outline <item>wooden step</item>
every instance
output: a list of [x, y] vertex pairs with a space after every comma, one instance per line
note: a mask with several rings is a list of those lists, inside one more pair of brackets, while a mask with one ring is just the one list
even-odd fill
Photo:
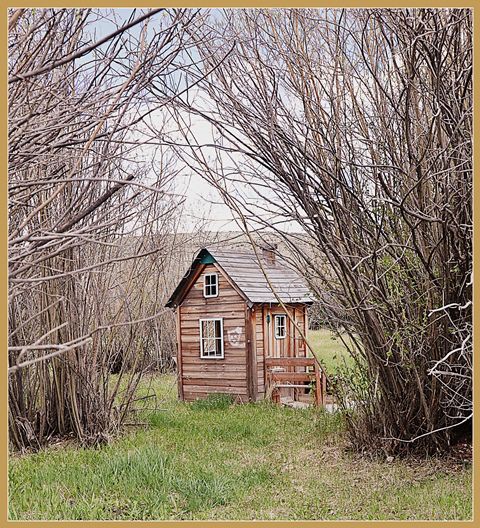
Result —
[[265, 363], [266, 367], [283, 366], [315, 366], [316, 361], [315, 358], [299, 358], [295, 357], [289, 358], [275, 358], [271, 357], [265, 359]]
[[275, 373], [269, 374], [270, 378], [272, 382], [279, 381], [305, 381], [309, 382], [315, 380], [315, 373], [293, 373], [283, 372], [281, 373]]
[[280, 384], [274, 383], [274, 388], [301, 388], [305, 389], [308, 388], [308, 385], [302, 384], [304, 385], [298, 384]]

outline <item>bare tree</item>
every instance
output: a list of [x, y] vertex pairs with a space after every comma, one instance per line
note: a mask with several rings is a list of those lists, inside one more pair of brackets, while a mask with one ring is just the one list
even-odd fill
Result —
[[[151, 363], [152, 351], [158, 344], [160, 319], [165, 318], [163, 303], [166, 291], [157, 275], [169, 267], [182, 198], [176, 194], [175, 179], [178, 168], [170, 153], [156, 144], [149, 125], [154, 119], [158, 130], [164, 105], [188, 88], [183, 82], [178, 60], [193, 43], [189, 35], [200, 14], [196, 10], [134, 10], [122, 20], [115, 11], [82, 9], [23, 9], [10, 12], [9, 31], [9, 428], [11, 444], [17, 448], [41, 446], [53, 436], [72, 434], [85, 444], [105, 441], [124, 421], [134, 402], [139, 377]], [[168, 354], [163, 365], [172, 361]]]
[[[177, 100], [172, 111], [183, 129], [186, 147], [180, 152], [193, 168], [215, 185], [250, 229], [276, 232], [289, 245], [295, 264], [308, 278], [331, 321], [349, 332], [359, 376], [350, 376], [342, 397], [357, 400], [355, 412], [347, 414], [352, 441], [357, 447], [399, 453], [416, 449], [428, 452], [447, 449], [456, 434], [471, 428], [472, 406], [471, 347], [472, 139], [472, 12], [462, 9], [312, 10], [229, 10], [206, 27], [210, 39], [201, 40], [198, 48], [203, 61], [193, 78], [197, 79], [235, 45], [234, 50], [213, 74], [199, 83], [203, 101]], [[193, 136], [191, 118], [207, 120], [212, 126], [213, 140], [209, 144]], [[288, 227], [297, 226], [297, 235]]]

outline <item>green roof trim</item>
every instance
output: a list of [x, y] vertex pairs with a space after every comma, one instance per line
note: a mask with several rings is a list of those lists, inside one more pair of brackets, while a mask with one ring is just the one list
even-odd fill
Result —
[[201, 264], [212, 264], [216, 262], [215, 258], [208, 252], [205, 252], [203, 256], [202, 254], [201, 261], [200, 259]]

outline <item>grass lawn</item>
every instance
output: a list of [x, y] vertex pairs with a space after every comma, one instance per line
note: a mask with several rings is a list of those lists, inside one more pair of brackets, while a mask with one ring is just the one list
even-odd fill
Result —
[[266, 404], [230, 405], [224, 399], [186, 404], [177, 401], [175, 379], [171, 376], [157, 376], [146, 380], [157, 395], [160, 411], [143, 411], [141, 419], [149, 423], [98, 449], [80, 449], [72, 445], [62, 445], [34, 454], [10, 458], [9, 506], [11, 519], [375, 519], [469, 519], [471, 515], [471, 466], [457, 466], [433, 459], [415, 463], [398, 460], [388, 463], [382, 460], [370, 461], [348, 452], [344, 445], [342, 417], [315, 409], [297, 410]]

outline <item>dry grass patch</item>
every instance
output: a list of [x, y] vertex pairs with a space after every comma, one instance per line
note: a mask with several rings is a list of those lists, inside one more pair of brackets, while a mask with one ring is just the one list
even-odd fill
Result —
[[178, 402], [172, 377], [164, 376], [150, 382], [164, 411], [145, 411], [138, 418], [149, 423], [148, 427], [132, 431], [101, 449], [83, 449], [67, 446], [12, 459], [10, 466], [10, 518], [16, 519], [350, 519], [468, 519], [471, 515], [471, 467], [433, 459], [413, 462], [401, 461], [369, 460], [348, 452], [345, 442], [343, 416], [329, 414], [317, 409], [298, 410], [281, 407], [266, 403], [231, 406], [227, 399], [193, 405]]

